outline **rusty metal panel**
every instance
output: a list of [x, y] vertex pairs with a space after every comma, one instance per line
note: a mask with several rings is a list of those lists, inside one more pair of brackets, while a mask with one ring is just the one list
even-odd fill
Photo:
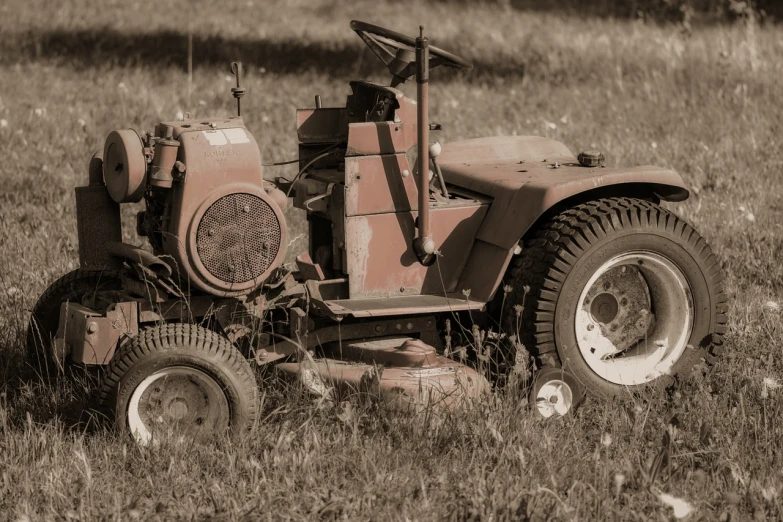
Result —
[[492, 391], [489, 382], [474, 369], [442, 356], [434, 356], [428, 366], [417, 368], [398, 366], [379, 367], [373, 364], [360, 364], [332, 359], [321, 359], [299, 363], [281, 363], [276, 369], [286, 375], [297, 378], [310, 391], [336, 399], [342, 396], [354, 396], [357, 392], [368, 394], [381, 400], [390, 407], [405, 410], [425, 408], [432, 408], [437, 411], [457, 408]]
[[345, 169], [345, 212], [347, 216], [378, 214], [394, 212], [404, 212], [418, 209], [416, 181], [405, 154], [377, 156], [379, 155], [346, 158]]
[[121, 241], [121, 219], [119, 205], [111, 198], [105, 185], [91, 185], [84, 187], [77, 187], [75, 191], [80, 264], [81, 268], [97, 270], [122, 267], [122, 261], [113, 258], [104, 246], [108, 243]]
[[79, 304], [66, 302], [61, 305], [60, 322], [55, 343], [61, 355], [69, 353], [73, 361], [91, 365], [98, 364], [107, 364], [113, 355], [118, 340], [122, 332], [119, 326], [115, 329], [110, 318], [102, 316], [101, 314]]
[[457, 287], [460, 292], [469, 290], [471, 299], [484, 302], [490, 301], [498, 287], [513, 254], [513, 249], [506, 249], [490, 243], [477, 239], [474, 243]]
[[383, 122], [365, 122], [351, 123], [349, 126], [346, 156], [374, 155], [385, 154], [404, 153], [416, 143], [416, 123], [398, 123], [385, 121]]
[[325, 143], [342, 142], [348, 140], [348, 115], [345, 108], [321, 108], [319, 109], [298, 109], [296, 113], [296, 121], [298, 138], [300, 143]]
[[416, 339], [396, 336], [346, 342], [338, 344], [336, 352], [343, 358], [354, 361], [374, 364], [410, 367], [417, 367], [430, 366], [436, 363], [437, 354], [435, 348]]
[[487, 211], [486, 205], [476, 204], [454, 207], [439, 207], [434, 203], [431, 212], [431, 234], [440, 253], [437, 263], [427, 268], [418, 262], [412, 244], [415, 233], [416, 212], [409, 212], [347, 217], [345, 222], [346, 232], [347, 270], [349, 277], [350, 298], [398, 296], [402, 295], [431, 294], [441, 295], [453, 291], [461, 274], [476, 233]]
[[494, 137], [447, 143], [438, 161], [447, 182], [493, 198], [492, 206], [477, 238], [510, 250], [524, 233], [547, 209], [566, 198], [595, 188], [632, 183], [647, 184], [652, 191], [657, 189], [672, 198], [681, 198], [688, 193], [680, 176], [671, 170], [650, 166], [627, 168], [583, 168], [564, 145], [553, 140], [539, 137]]

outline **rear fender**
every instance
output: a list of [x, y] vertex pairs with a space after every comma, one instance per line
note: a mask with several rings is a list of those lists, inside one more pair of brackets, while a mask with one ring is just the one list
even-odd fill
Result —
[[[458, 287], [462, 291], [470, 289], [472, 298], [487, 302], [493, 298], [511, 261], [515, 249], [526, 233], [534, 229], [536, 224], [576, 204], [605, 197], [630, 197], [677, 202], [687, 200], [689, 193], [681, 177], [675, 171], [651, 166], [626, 169], [594, 169], [578, 168], [577, 175], [554, 175], [537, 177], [521, 186], [514, 194], [497, 194], [477, 236]], [[585, 175], [578, 175], [581, 170]]]
[[494, 200], [478, 234], [478, 238], [506, 249], [513, 248], [524, 234], [545, 214], [563, 202], [578, 199], [583, 201], [603, 197], [607, 194], [615, 196], [652, 197], [670, 201], [683, 201], [688, 198], [689, 193], [680, 176], [672, 170], [651, 166], [638, 167], [627, 169], [603, 168], [591, 169], [575, 166], [564, 166], [558, 169], [536, 170], [530, 169], [532, 176], [515, 191], [496, 191]]

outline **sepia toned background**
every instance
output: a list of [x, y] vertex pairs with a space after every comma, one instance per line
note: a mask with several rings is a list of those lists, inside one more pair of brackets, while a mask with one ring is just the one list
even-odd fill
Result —
[[[194, 1], [6, 0], [0, 5], [0, 520], [76, 519], [419, 520], [666, 520], [678, 515], [667, 493], [688, 504], [690, 520], [774, 520], [783, 517], [783, 352], [783, 89], [783, 33], [776, 22], [783, 14], [778, 2], [720, 0], [534, 1], [336, 1], [316, 0]], [[670, 207], [703, 233], [724, 265], [731, 300], [730, 329], [723, 358], [712, 373], [678, 383], [674, 389], [612, 403], [590, 400], [571, 417], [543, 422], [528, 409], [523, 393], [507, 390], [475, 411], [440, 419], [401, 416], [360, 406], [318, 407], [260, 374], [265, 391], [264, 421], [241, 443], [138, 449], [116, 434], [93, 428], [82, 413], [86, 386], [46, 385], [24, 366], [22, 341], [29, 310], [46, 285], [78, 264], [73, 187], [86, 182], [86, 162], [113, 128], [151, 129], [160, 120], [234, 112], [229, 61], [244, 62], [242, 113], [267, 162], [296, 158], [295, 108], [312, 106], [317, 93], [328, 107], [344, 104], [349, 80], [361, 77], [386, 82], [387, 72], [348, 26], [356, 18], [411, 35], [424, 23], [433, 44], [472, 60], [475, 69], [466, 75], [439, 69], [431, 77], [431, 121], [443, 124], [440, 141], [495, 135], [538, 134], [561, 140], [573, 151], [600, 148], [611, 165], [655, 164], [677, 170], [691, 189], [690, 200]], [[288, 211], [294, 254], [307, 247], [302, 214]], [[193, 81], [188, 92], [187, 55], [189, 33], [193, 41]], [[264, 171], [268, 177], [292, 174], [284, 167]]]

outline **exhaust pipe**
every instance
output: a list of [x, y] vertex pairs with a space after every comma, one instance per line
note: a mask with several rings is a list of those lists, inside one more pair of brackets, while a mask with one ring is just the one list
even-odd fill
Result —
[[418, 148], [417, 169], [419, 174], [418, 201], [418, 216], [417, 221], [418, 235], [413, 242], [413, 247], [419, 261], [423, 266], [431, 266], [435, 260], [435, 244], [430, 235], [429, 210], [429, 189], [428, 104], [429, 58], [429, 40], [424, 34], [424, 28], [420, 25], [420, 34], [417, 38], [415, 47], [416, 59], [417, 105], [417, 130]]

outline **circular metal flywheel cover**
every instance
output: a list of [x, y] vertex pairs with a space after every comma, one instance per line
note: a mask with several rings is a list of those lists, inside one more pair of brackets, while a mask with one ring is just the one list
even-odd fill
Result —
[[197, 253], [203, 265], [213, 277], [226, 283], [236, 284], [251, 281], [263, 275], [274, 261], [280, 248], [282, 234], [281, 225], [274, 210], [267, 201], [255, 195], [246, 193], [234, 193], [222, 197], [213, 203], [204, 214], [198, 226], [196, 241]]

